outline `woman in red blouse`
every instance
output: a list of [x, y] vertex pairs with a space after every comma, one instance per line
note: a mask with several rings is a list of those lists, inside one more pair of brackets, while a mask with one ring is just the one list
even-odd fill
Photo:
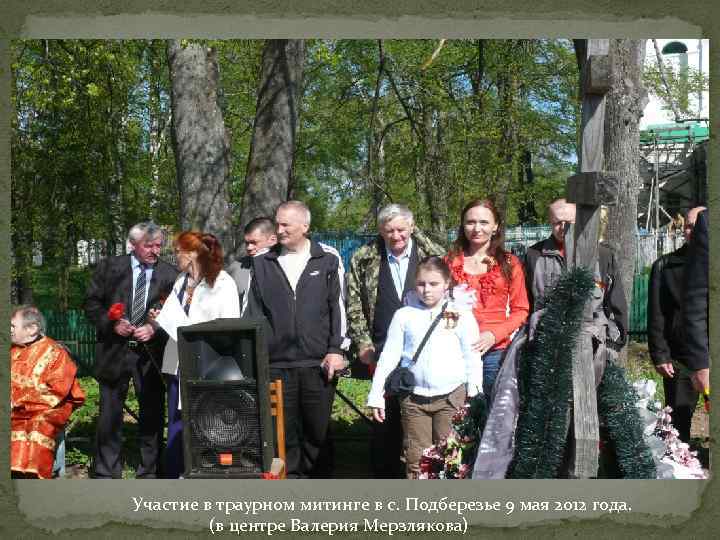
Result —
[[524, 323], [529, 313], [529, 305], [522, 265], [518, 258], [504, 249], [504, 234], [501, 220], [493, 202], [488, 199], [476, 199], [467, 204], [461, 214], [461, 222], [454, 248], [446, 258], [456, 285], [465, 284], [476, 293], [476, 301], [473, 311], [479, 326], [480, 336], [475, 348], [483, 355], [483, 391], [488, 399], [512, 333]]

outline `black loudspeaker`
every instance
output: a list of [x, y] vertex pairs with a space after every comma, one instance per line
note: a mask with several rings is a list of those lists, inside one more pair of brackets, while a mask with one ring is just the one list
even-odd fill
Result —
[[185, 478], [259, 478], [263, 472], [269, 471], [274, 456], [272, 419], [270, 406], [268, 352], [264, 334], [263, 320], [237, 319], [218, 319], [213, 321], [178, 328], [180, 393], [183, 422], [183, 439], [185, 466]]

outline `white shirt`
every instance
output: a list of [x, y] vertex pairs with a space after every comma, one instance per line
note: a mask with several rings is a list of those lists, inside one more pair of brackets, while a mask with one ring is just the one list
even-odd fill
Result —
[[[416, 363], [410, 368], [415, 377], [414, 394], [430, 397], [449, 393], [462, 384], [468, 383], [468, 395], [475, 395], [482, 386], [482, 362], [481, 355], [473, 350], [472, 346], [479, 338], [478, 326], [472, 311], [464, 308], [458, 309], [451, 302], [448, 307], [459, 312], [456, 328], [449, 328], [444, 318], [439, 321], [426, 343]], [[384, 389], [385, 381], [390, 372], [399, 364], [409, 368], [416, 350], [433, 321], [439, 313], [444, 301], [430, 310], [423, 305], [412, 305], [401, 308], [395, 312], [389, 328], [387, 338], [375, 372], [366, 406], [378, 408], [385, 408]]]
[[[204, 278], [195, 288], [189, 310], [186, 316], [177, 303], [168, 298], [157, 320], [170, 336], [167, 342], [163, 358], [162, 373], [177, 374], [178, 358], [177, 344], [171, 327], [162, 323], [168, 315], [166, 311], [175, 308], [173, 325], [176, 328], [213, 320], [220, 318], [240, 318], [239, 296], [235, 282], [231, 276], [222, 269], [216, 279], [212, 288]], [[176, 298], [185, 280], [186, 273], [181, 273], [178, 277], [170, 294]]]
[[278, 262], [283, 270], [293, 291], [295, 292], [300, 277], [311, 257], [310, 252], [311, 242], [307, 241], [304, 247], [300, 250], [296, 252], [290, 252], [283, 246], [278, 257]]

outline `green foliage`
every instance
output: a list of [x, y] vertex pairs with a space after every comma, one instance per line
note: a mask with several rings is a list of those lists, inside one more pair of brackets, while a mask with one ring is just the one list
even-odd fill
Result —
[[[383, 68], [380, 72], [380, 42], [372, 40], [317, 41], [309, 42], [296, 165], [296, 193], [318, 212], [315, 229], [373, 229], [373, 205], [404, 201], [413, 208], [422, 228], [432, 228], [432, 207], [440, 207], [447, 222], [451, 224], [468, 198], [475, 196], [507, 197], [506, 206], [509, 220], [516, 224], [520, 207], [534, 200], [537, 208], [561, 193], [573, 165], [577, 111], [576, 91], [577, 71], [574, 53], [568, 41], [484, 40], [481, 58], [478, 40], [447, 41], [433, 61], [426, 65], [439, 43], [434, 40], [383, 40], [382, 45]], [[523, 180], [519, 163], [524, 151], [531, 155], [535, 180], [531, 185]], [[382, 143], [382, 157], [377, 152]]]
[[515, 453], [507, 474], [508, 478], [556, 478], [566, 445], [572, 401], [572, 361], [574, 348], [579, 334], [583, 310], [594, 286], [592, 274], [581, 266], [561, 275], [553, 289], [546, 294], [545, 312], [540, 318], [533, 341], [528, 343], [522, 353], [518, 383], [521, 400], [515, 442]]
[[90, 424], [94, 422], [99, 410], [99, 386], [96, 380], [91, 377], [84, 377], [79, 379], [79, 383], [85, 394], [85, 401], [82, 406], [74, 411], [72, 415], [71, 420], [66, 429], [66, 432], [71, 433], [75, 428], [82, 429], [82, 425]]
[[[33, 302], [41, 311], [57, 309], [57, 299], [59, 295], [58, 276], [56, 271], [48, 267], [32, 268], [31, 274], [33, 293]], [[67, 295], [68, 299], [67, 309], [82, 309], [85, 298], [86, 290], [92, 271], [90, 268], [82, 268], [74, 267], [69, 269], [69, 274]]]
[[[347, 435], [367, 435], [368, 431], [368, 426], [347, 403], [338, 396], [336, 396], [333, 405], [331, 416], [332, 421], [337, 428], [333, 431]], [[362, 412], [369, 417], [370, 415], [369, 410], [365, 406], [370, 389], [370, 385], [371, 381], [346, 378], [344, 377], [339, 380], [337, 388], [344, 395]]]
[[[709, 79], [702, 71], [690, 66], [684, 69], [678, 69], [670, 62], [664, 59], [662, 67], [656, 62], [645, 64], [643, 74], [643, 84], [650, 94], [656, 97], [661, 101], [663, 110], [672, 113], [673, 109], [677, 110], [681, 118], [697, 118], [700, 114], [697, 104], [693, 105], [688, 98], [700, 92], [709, 91]], [[663, 83], [662, 74], [664, 74], [667, 86]]]
[[[314, 230], [373, 230], [376, 208], [391, 201], [408, 203], [416, 213], [418, 224], [438, 235], [455, 226], [460, 207], [472, 196], [494, 196], [505, 210], [508, 224], [538, 220], [547, 202], [562, 193], [566, 177], [573, 170], [578, 112], [576, 59], [569, 40], [448, 40], [441, 43], [436, 40], [308, 40], [292, 182], [293, 195], [310, 204]], [[148, 217], [177, 229], [179, 200], [171, 138], [170, 86], [165, 40], [30, 40], [13, 42], [12, 99], [17, 112], [12, 123], [12, 244], [14, 278], [28, 281], [34, 245], [42, 250], [45, 265], [57, 273], [59, 308], [73, 304], [69, 268], [75, 262], [77, 240], [105, 240], [109, 254], [122, 251], [127, 227]], [[230, 195], [234, 221], [238, 221], [250, 146], [264, 42], [255, 40], [204, 40], [203, 44], [216, 50], [220, 76], [219, 100], [231, 144]]]
[[60, 307], [67, 302], [67, 275], [61, 273], [75, 262], [77, 240], [105, 239], [111, 251], [124, 245], [124, 235], [131, 224], [151, 216], [160, 222], [174, 224], [177, 219], [177, 191], [174, 185], [174, 160], [168, 149], [167, 134], [169, 103], [164, 45], [159, 41], [33, 40], [14, 42], [12, 101], [17, 113], [13, 120], [12, 143], [13, 176], [12, 181], [12, 244], [16, 276], [23, 276], [29, 271], [33, 245], [37, 244], [42, 250], [44, 263], [60, 273]]
[[212, 40], [206, 44], [216, 50], [220, 72], [219, 101], [231, 146], [230, 179], [230, 199], [234, 221], [238, 221], [250, 148], [257, 101], [256, 95], [260, 71], [264, 40]]

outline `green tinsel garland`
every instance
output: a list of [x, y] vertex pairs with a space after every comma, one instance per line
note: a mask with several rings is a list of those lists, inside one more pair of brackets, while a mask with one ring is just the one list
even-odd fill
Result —
[[601, 422], [606, 425], [609, 438], [614, 444], [617, 461], [624, 479], [649, 479], [656, 478], [656, 470], [652, 455], [643, 438], [643, 426], [636, 405], [638, 397], [635, 391], [626, 379], [624, 369], [608, 361], [598, 391], [598, 412]]
[[539, 320], [534, 338], [522, 352], [518, 380], [520, 396], [520, 408], [515, 441], [515, 452], [506, 477], [511, 478], [555, 478], [563, 458], [572, 404], [572, 357], [579, 334], [584, 307], [595, 285], [593, 275], [585, 268], [575, 268], [562, 274], [555, 286], [546, 294], [544, 304], [545, 312]]

